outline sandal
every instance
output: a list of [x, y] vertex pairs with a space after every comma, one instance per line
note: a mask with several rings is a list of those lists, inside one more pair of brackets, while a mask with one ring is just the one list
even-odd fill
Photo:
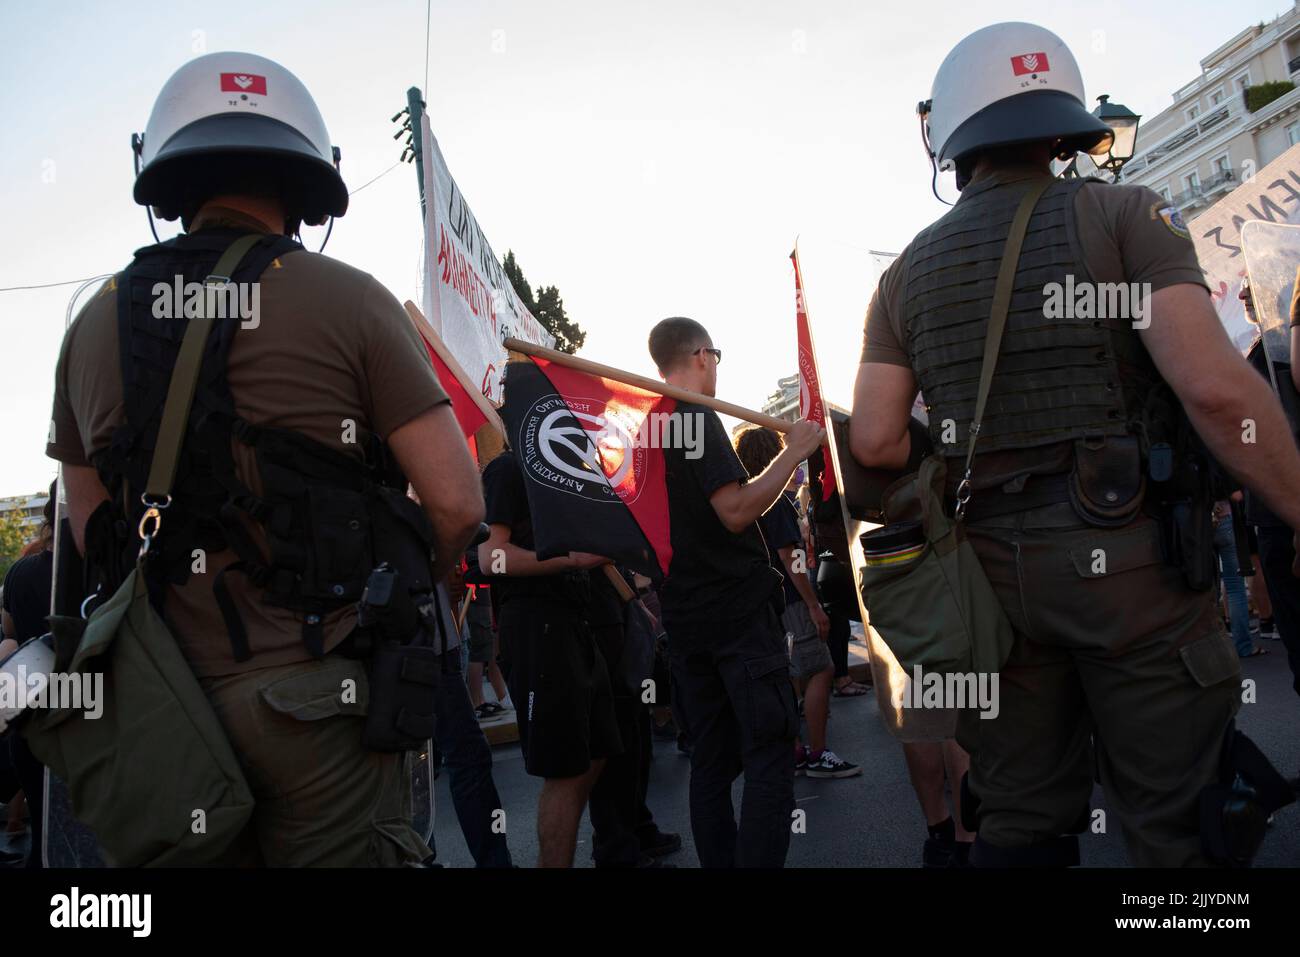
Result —
[[1246, 658], [1250, 658], [1268, 655], [1269, 651], [1261, 647], [1256, 646], [1250, 653], [1241, 657]]
[[855, 697], [869, 694], [868, 688], [855, 681], [851, 680], [842, 686], [837, 686], [833, 687], [832, 692], [833, 697]]

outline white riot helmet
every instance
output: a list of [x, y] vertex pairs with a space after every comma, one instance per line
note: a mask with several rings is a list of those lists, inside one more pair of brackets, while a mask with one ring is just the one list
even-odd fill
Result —
[[976, 150], [996, 146], [1043, 141], [1060, 141], [1057, 155], [1065, 159], [1077, 152], [1105, 153], [1114, 137], [1112, 130], [1086, 110], [1083, 81], [1076, 60], [1064, 42], [1051, 31], [1029, 23], [1009, 22], [991, 25], [966, 37], [948, 54], [936, 74], [928, 107], [928, 142], [941, 170], [952, 169], [960, 158]]
[[265, 173], [286, 192], [292, 214], [309, 224], [322, 224], [328, 216], [342, 216], [348, 206], [348, 194], [338, 169], [339, 151], [331, 145], [322, 116], [305, 86], [287, 69], [264, 57], [239, 52], [218, 52], [193, 59], [174, 73], [157, 96], [143, 139], [132, 137], [139, 164], [134, 189], [136, 203], [153, 207], [166, 220], [184, 215], [207, 182], [217, 182], [233, 168]]

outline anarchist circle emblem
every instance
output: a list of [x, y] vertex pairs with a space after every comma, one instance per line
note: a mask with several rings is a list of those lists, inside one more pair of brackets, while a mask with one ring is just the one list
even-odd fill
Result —
[[606, 407], [605, 402], [574, 397], [567, 400], [553, 393], [539, 398], [521, 419], [517, 445], [525, 473], [533, 480], [592, 501], [630, 504], [639, 496], [646, 467], [646, 449], [637, 439], [637, 425], [631, 417]]

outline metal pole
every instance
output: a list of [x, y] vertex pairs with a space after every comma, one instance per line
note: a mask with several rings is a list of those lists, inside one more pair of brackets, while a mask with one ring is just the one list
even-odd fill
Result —
[[410, 87], [407, 92], [407, 100], [408, 114], [412, 136], [412, 149], [417, 175], [421, 205], [422, 217], [426, 215], [426, 206], [422, 143], [422, 133], [420, 119], [426, 106], [419, 87]]

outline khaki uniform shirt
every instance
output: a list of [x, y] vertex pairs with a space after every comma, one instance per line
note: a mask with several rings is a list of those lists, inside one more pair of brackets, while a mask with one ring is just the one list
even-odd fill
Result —
[[[401, 304], [370, 275], [322, 255], [301, 250], [276, 260], [260, 276], [260, 323], [238, 331], [229, 353], [227, 374], [236, 414], [255, 425], [290, 430], [360, 459], [368, 431], [386, 439], [396, 429], [447, 400], [423, 344]], [[106, 283], [80, 313], [65, 336], [57, 366], [49, 456], [69, 465], [87, 466], [125, 420], [118, 343], [116, 277]], [[247, 630], [253, 658], [237, 664], [212, 590], [215, 576], [236, 557], [228, 550], [206, 557], [206, 570], [167, 592], [163, 614], [197, 675], [204, 676], [230, 674], [310, 659], [301, 635], [301, 616], [263, 603], [260, 589], [236, 571], [224, 578]], [[345, 607], [325, 618], [325, 648], [330, 649], [346, 638], [355, 625], [355, 609]], [[263, 225], [232, 210], [209, 211], [193, 228], [224, 226], [265, 232]], [[236, 475], [259, 495], [261, 490], [252, 449], [234, 440]]]
[[[1175, 207], [1148, 187], [1099, 183], [1085, 183], [1075, 196], [1075, 222], [1082, 258], [1088, 274], [1076, 277], [1077, 283], [1149, 283], [1151, 293], [1175, 284], [1193, 283], [1209, 290], [1187, 230]], [[862, 362], [889, 364], [912, 368], [904, 320], [903, 269], [911, 244], [884, 273], [869, 305], [865, 326]], [[1072, 448], [1068, 443], [1040, 449], [1029, 459], [1020, 451], [985, 452], [973, 484], [975, 490], [1003, 485], [1021, 475], [1054, 473], [1070, 468]], [[1034, 167], [1009, 167], [982, 173], [972, 184], [993, 181], [1008, 183], [1044, 177], [1049, 174]], [[950, 486], [955, 486], [958, 474], [949, 475]]]
[[[1089, 182], [1077, 191], [1075, 203], [1076, 226], [1084, 260], [1094, 283], [1150, 283], [1152, 292], [1180, 283], [1195, 283], [1208, 289], [1190, 237], [1175, 207], [1148, 187]], [[884, 273], [867, 311], [862, 362], [882, 363], [910, 367], [903, 324], [903, 264], [907, 257], [907, 249]], [[1048, 175], [1030, 167], [1012, 167], [989, 172], [973, 182], [985, 183], [985, 176], [1007, 183]]]

